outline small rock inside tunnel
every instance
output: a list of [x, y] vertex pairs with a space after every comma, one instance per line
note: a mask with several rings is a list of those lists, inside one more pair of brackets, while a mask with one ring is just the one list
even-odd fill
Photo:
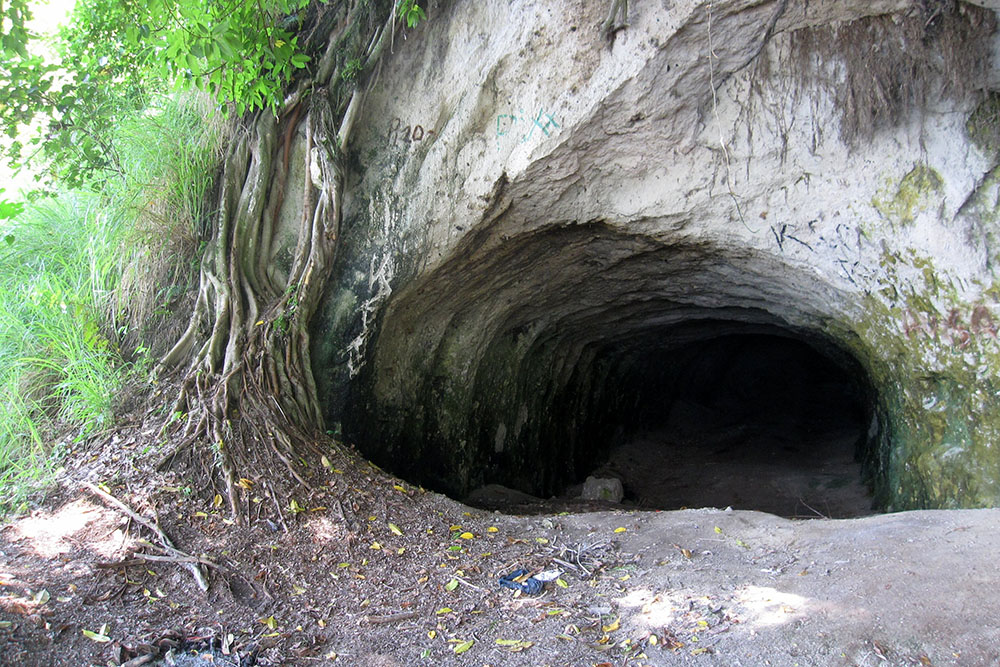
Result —
[[872, 513], [872, 499], [862, 480], [860, 453], [865, 441], [868, 421], [863, 386], [846, 370], [804, 342], [784, 335], [732, 334], [686, 344], [678, 349], [647, 354], [625, 383], [637, 388], [626, 422], [616, 425], [619, 443], [611, 448], [606, 462], [588, 475], [592, 481], [567, 488], [561, 496], [598, 498], [609, 493], [614, 501], [620, 479], [624, 502], [644, 508], [723, 507], [758, 510], [789, 517], [854, 517]]

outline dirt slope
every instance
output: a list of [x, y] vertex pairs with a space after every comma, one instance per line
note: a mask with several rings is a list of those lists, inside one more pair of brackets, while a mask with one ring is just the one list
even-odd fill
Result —
[[[102, 451], [84, 452], [43, 505], [0, 530], [0, 665], [111, 664], [154, 656], [215, 653], [212, 664], [491, 665], [987, 665], [1000, 664], [1000, 598], [997, 594], [1000, 510], [921, 511], [846, 520], [791, 521], [763, 513], [709, 509], [668, 512], [620, 511], [521, 517], [477, 511], [392, 478], [349, 453], [331, 457], [329, 470], [317, 465], [316, 490], [266, 488], [259, 482], [248, 492], [249, 526], [229, 525], [210, 488], [192, 488], [179, 473], [152, 474], [133, 444], [115, 443], [124, 454], [112, 466]], [[84, 488], [84, 480], [107, 481], [107, 490], [145, 517], [156, 515], [179, 549], [211, 561], [207, 594], [178, 562], [146, 559], [163, 553], [155, 535]], [[537, 598], [499, 587], [498, 577], [522, 567], [534, 572], [557, 569], [561, 574]]]

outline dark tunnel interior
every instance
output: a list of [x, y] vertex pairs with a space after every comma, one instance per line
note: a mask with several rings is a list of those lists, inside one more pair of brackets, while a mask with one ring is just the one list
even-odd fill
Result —
[[888, 447], [880, 399], [849, 332], [833, 326], [839, 294], [803, 267], [790, 267], [750, 251], [724, 253], [709, 244], [666, 244], [596, 224], [554, 229], [504, 241], [490, 251], [463, 253], [396, 298], [383, 322], [375, 357], [356, 384], [356, 399], [348, 402], [343, 431], [371, 460], [410, 481], [482, 508], [518, 513], [626, 507], [660, 509], [715, 507], [765, 511], [788, 517], [852, 517], [873, 513], [870, 489], [880, 484], [880, 458]]
[[[837, 362], [806, 342], [776, 328], [765, 333], [729, 333], [695, 340], [674, 348], [644, 351], [628, 361], [618, 385], [624, 393], [616, 410], [606, 414], [614, 441], [601, 465], [590, 471], [578, 471], [578, 484], [587, 476], [621, 480], [625, 502], [642, 508], [725, 507], [758, 510], [789, 517], [852, 517], [871, 513], [871, 496], [862, 481], [861, 460], [870, 417], [866, 384], [849, 362]], [[578, 485], [567, 488], [562, 496], [579, 494]]]

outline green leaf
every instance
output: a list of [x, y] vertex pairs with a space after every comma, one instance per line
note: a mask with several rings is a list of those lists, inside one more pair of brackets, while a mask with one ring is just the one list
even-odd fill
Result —
[[452, 579], [444, 586], [445, 590], [450, 592], [455, 590], [458, 587], [459, 583], [457, 579]]
[[82, 629], [82, 634], [86, 637], [96, 642], [101, 643], [107, 643], [111, 641], [110, 637], [104, 634], [95, 632], [86, 629]]
[[467, 640], [455, 646], [453, 650], [456, 655], [462, 654], [469, 650], [474, 644], [474, 640]]

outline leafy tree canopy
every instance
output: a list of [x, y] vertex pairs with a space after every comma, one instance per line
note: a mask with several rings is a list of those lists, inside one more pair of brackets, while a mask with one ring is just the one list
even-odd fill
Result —
[[[44, 58], [28, 48], [33, 37], [26, 26], [31, 16], [27, 0], [0, 0], [0, 129], [5, 134], [4, 154], [13, 169], [41, 155], [50, 169], [46, 179], [76, 187], [100, 171], [120, 171], [108, 131], [124, 115], [144, 108], [152, 91], [172, 87], [201, 89], [238, 114], [253, 110], [279, 107], [284, 89], [297, 70], [307, 67], [311, 58], [300, 48], [298, 36], [309, 0], [78, 0], [70, 25], [61, 32], [55, 58]], [[404, 18], [414, 17], [414, 2], [410, 0]], [[41, 129], [27, 134], [26, 127]]]

